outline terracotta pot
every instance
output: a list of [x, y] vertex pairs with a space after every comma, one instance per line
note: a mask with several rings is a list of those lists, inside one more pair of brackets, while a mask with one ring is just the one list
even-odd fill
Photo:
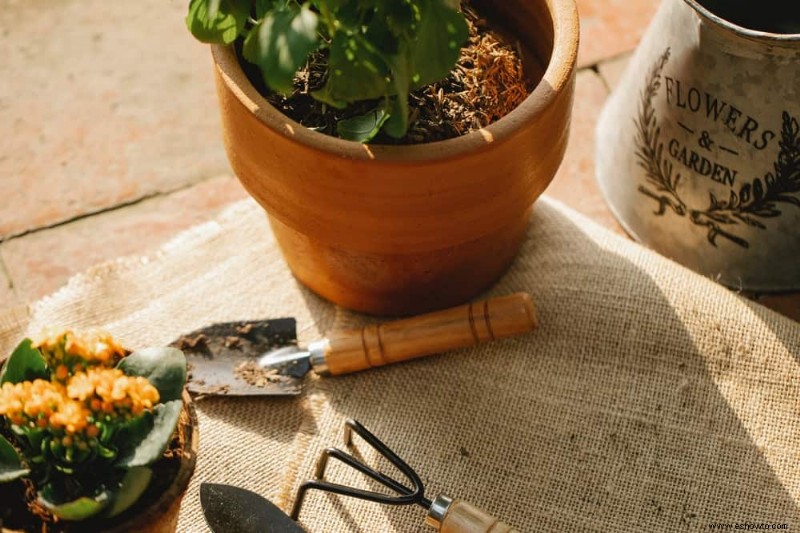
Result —
[[320, 295], [344, 307], [373, 314], [408, 314], [456, 305], [489, 287], [509, 266], [525, 236], [531, 205], [553, 178], [564, 154], [570, 117], [578, 41], [578, 18], [574, 0], [494, 0], [479, 3], [478, 8], [495, 16], [503, 28], [520, 40], [527, 57], [526, 66], [539, 64], [543, 76], [527, 99], [514, 111], [483, 130], [454, 139], [420, 145], [398, 146], [363, 145], [314, 132], [287, 118], [268, 103], [248, 81], [232, 47], [212, 46], [225, 147], [232, 166], [246, 190], [266, 209], [274, 234], [292, 271], [298, 279]]
[[[199, 426], [193, 403], [188, 393], [184, 392], [183, 396], [184, 406], [177, 429], [179, 439], [182, 444], [182, 453], [178, 471], [169, 486], [150, 503], [146, 504], [141, 501], [113, 520], [78, 522], [60, 522], [64, 531], [101, 531], [107, 533], [141, 532], [156, 533], [174, 533], [176, 529], [181, 502], [194, 471], [199, 447]], [[0, 533], [19, 533], [5, 528], [0, 527]], [[142, 496], [146, 499], [149, 495], [149, 490]]]

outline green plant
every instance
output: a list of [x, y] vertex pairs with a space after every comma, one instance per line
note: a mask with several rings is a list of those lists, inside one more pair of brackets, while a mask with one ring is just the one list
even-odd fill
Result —
[[303, 3], [292, 0], [191, 0], [186, 24], [196, 38], [203, 42], [229, 44], [241, 37], [243, 58], [259, 67], [267, 88], [282, 94], [291, 93], [296, 72], [306, 64], [312, 54], [321, 53], [326, 71], [323, 87], [310, 93], [317, 100], [338, 109], [358, 101], [375, 100], [376, 104], [370, 112], [340, 122], [336, 131], [342, 137], [367, 143], [381, 129], [394, 138], [404, 137], [408, 127], [408, 92], [445, 78], [455, 65], [462, 45], [468, 38], [468, 27], [457, 0], [313, 0]]
[[173, 348], [151, 348], [129, 354], [107, 334], [100, 332], [81, 334], [68, 330], [58, 330], [36, 343], [27, 338], [17, 346], [0, 373], [0, 484], [25, 477], [32, 481], [38, 492], [38, 502], [57, 518], [65, 520], [81, 520], [97, 516], [114, 517], [131, 506], [145, 492], [153, 473], [150, 466], [162, 457], [172, 438], [183, 407], [182, 396], [186, 375], [186, 363], [183, 353]]

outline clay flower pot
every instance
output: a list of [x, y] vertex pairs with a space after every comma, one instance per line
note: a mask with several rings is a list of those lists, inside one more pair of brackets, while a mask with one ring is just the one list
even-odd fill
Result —
[[485, 129], [453, 139], [421, 145], [397, 146], [365, 145], [316, 133], [287, 118], [267, 102], [248, 81], [232, 46], [212, 45], [225, 146], [233, 169], [245, 188], [266, 209], [275, 237], [294, 275], [316, 293], [344, 307], [374, 314], [409, 314], [459, 304], [489, 287], [508, 268], [525, 236], [531, 206], [552, 179], [564, 154], [571, 110], [578, 39], [578, 17], [574, 0], [491, 0], [478, 4], [521, 42], [528, 62], [538, 63], [544, 73], [532, 93], [511, 113]]

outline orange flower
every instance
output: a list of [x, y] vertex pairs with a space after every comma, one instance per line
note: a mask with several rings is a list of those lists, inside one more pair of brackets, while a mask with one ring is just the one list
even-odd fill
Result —
[[62, 381], [66, 380], [69, 374], [69, 370], [65, 364], [59, 364], [56, 368], [54, 374], [57, 380]]
[[79, 372], [72, 376], [69, 381], [66, 388], [67, 394], [70, 398], [83, 401], [93, 397], [95, 393], [95, 389], [97, 385], [95, 376], [92, 370], [88, 372]]
[[6, 382], [0, 389], [0, 416], [6, 416], [10, 418], [13, 414], [18, 414], [22, 411], [23, 407], [20, 397], [20, 391], [15, 384]]
[[159, 392], [145, 377], [125, 375], [121, 370], [98, 367], [93, 367], [84, 372], [78, 372], [67, 379], [66, 383], [39, 379], [15, 384], [5, 383], [0, 388], [0, 414], [18, 428], [38, 428], [50, 433], [54, 437], [78, 447], [98, 438], [105, 424], [112, 424], [140, 415], [154, 407], [159, 402]]
[[23, 382], [15, 384], [5, 383], [0, 391], [0, 415], [4, 415], [14, 424], [20, 426], [27, 425], [31, 427], [46, 428], [53, 430], [62, 430], [68, 433], [76, 433], [82, 431], [87, 425], [90, 413], [81, 403], [70, 399], [66, 395], [65, 387], [59, 383], [38, 379], [32, 382]]
[[88, 408], [97, 413], [102, 412], [106, 414], [132, 412], [140, 414], [144, 410], [152, 409], [159, 400], [158, 390], [153, 387], [146, 378], [138, 376], [128, 376], [118, 369], [92, 368], [83, 373], [76, 373], [69, 381], [66, 388], [68, 398], [88, 403]]
[[68, 434], [74, 434], [82, 431], [87, 427], [90, 414], [88, 410], [80, 403], [76, 401], [66, 400], [59, 405], [58, 411], [52, 414], [49, 419], [50, 425], [54, 428], [63, 428]]
[[57, 366], [57, 363], [63, 360], [65, 355], [64, 346], [66, 335], [71, 334], [71, 330], [60, 329], [49, 327], [43, 329], [39, 339], [33, 341], [33, 347], [38, 348], [50, 365], [51, 368]]
[[15, 384], [5, 383], [0, 391], [0, 415], [6, 416], [13, 421], [24, 415], [25, 418], [33, 420], [40, 416], [49, 416], [58, 406], [63, 399], [63, 386], [43, 380], [39, 379], [32, 382], [24, 382]]
[[77, 332], [70, 329], [60, 328], [50, 328], [44, 330], [40, 339], [34, 343], [34, 347], [39, 349], [47, 361], [50, 367], [56, 369], [56, 378], [64, 381], [63, 372], [59, 373], [60, 365], [65, 362], [73, 371], [80, 371], [86, 366], [112, 366], [128, 352], [106, 332], [96, 330], [84, 332]]

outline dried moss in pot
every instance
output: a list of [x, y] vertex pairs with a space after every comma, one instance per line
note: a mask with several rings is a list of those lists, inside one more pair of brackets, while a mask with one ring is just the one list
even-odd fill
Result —
[[[82, 333], [57, 329], [35, 343], [28, 339], [23, 340], [5, 363], [0, 378], [0, 487], [4, 497], [0, 506], [3, 527], [35, 531], [67, 531], [91, 527], [95, 530], [120, 521], [135, 504], [157, 499], [159, 491], [175, 477], [181, 461], [182, 437], [174, 432], [181, 419], [187, 423], [183, 399], [186, 365], [182, 352], [173, 348], [150, 348], [130, 354], [105, 332]], [[158, 481], [153, 483], [154, 471], [158, 471]]]

